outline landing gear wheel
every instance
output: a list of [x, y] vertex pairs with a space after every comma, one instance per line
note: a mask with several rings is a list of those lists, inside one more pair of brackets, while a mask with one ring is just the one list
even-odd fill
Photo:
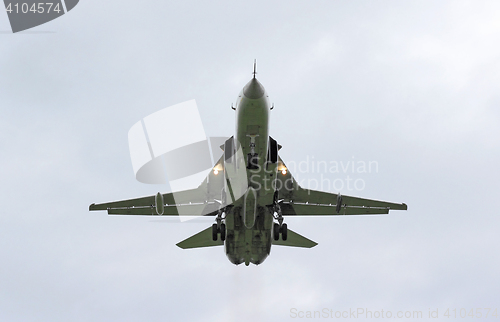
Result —
[[281, 228], [281, 232], [282, 240], [285, 241], [287, 240], [287, 224], [285, 223], [283, 224], [282, 224]]
[[217, 241], [218, 237], [218, 232], [217, 225], [215, 222], [212, 226], [212, 237], [213, 241]]
[[274, 223], [273, 232], [273, 236], [275, 241], [279, 240], [280, 227], [279, 226], [277, 223]]
[[220, 230], [220, 236], [222, 241], [225, 241], [226, 235], [226, 225], [223, 223], [221, 223]]

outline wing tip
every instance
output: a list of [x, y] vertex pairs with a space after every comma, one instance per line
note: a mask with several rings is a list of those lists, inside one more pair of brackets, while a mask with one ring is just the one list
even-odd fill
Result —
[[92, 203], [89, 207], [89, 211], [90, 211], [107, 210], [108, 208], [102, 204], [98, 204]]

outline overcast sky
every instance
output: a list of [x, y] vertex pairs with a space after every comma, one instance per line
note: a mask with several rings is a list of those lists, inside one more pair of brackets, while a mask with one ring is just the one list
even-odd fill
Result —
[[[491, 1], [180, 1], [82, 0], [69, 14], [23, 33], [11, 34], [7, 13], [0, 13], [0, 201], [0, 321], [290, 321], [293, 307], [298, 311], [366, 309], [374, 311], [427, 311], [438, 309], [442, 320], [445, 309], [500, 308], [500, 219], [497, 205], [500, 188], [500, 2]], [[341, 189], [344, 194], [409, 204], [408, 211], [394, 211], [384, 216], [285, 218], [289, 228], [319, 243], [314, 249], [301, 249], [275, 246], [263, 265], [235, 266], [228, 261], [221, 247], [183, 251], [174, 244], [213, 224], [211, 219], [180, 224], [165, 218], [107, 216], [105, 212], [88, 212], [89, 204], [165, 192], [166, 186], [141, 184], [135, 180], [126, 139], [131, 125], [157, 110], [195, 98], [208, 136], [231, 136], [234, 131], [234, 112], [229, 108], [250, 77], [254, 58], [258, 60], [258, 76], [276, 107], [271, 114], [271, 134], [283, 147], [280, 153], [285, 162], [312, 160], [378, 163], [377, 171], [304, 172], [295, 174], [305, 181], [361, 179], [364, 189]]]

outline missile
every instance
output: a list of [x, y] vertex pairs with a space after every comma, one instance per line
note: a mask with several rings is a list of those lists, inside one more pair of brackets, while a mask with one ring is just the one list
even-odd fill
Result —
[[156, 213], [161, 216], [164, 212], [164, 203], [162, 194], [159, 191], [155, 197], [155, 199]]
[[342, 197], [340, 193], [339, 193], [337, 197], [336, 208], [337, 215], [340, 212], [342, 204]]

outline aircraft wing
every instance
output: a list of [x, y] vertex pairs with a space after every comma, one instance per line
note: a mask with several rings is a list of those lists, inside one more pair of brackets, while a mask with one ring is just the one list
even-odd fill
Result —
[[[222, 172], [217, 175], [211, 170], [206, 179], [202, 182], [198, 188], [177, 192], [161, 194], [163, 201], [163, 215], [182, 215], [191, 216], [202, 215], [209, 216], [216, 215], [220, 204], [217, 200], [220, 199], [222, 189], [224, 185]], [[89, 211], [100, 210], [107, 210], [109, 215], [156, 215], [156, 195], [137, 198], [89, 205]], [[222, 167], [223, 157], [222, 156], [213, 168]]]
[[[407, 205], [403, 203], [395, 203], [349, 196], [307, 189], [302, 188], [288, 170], [286, 174], [278, 173], [278, 179], [282, 182], [276, 186], [280, 187], [279, 192], [280, 205], [283, 215], [288, 215], [305, 216], [309, 215], [313, 216], [320, 215], [356, 215], [387, 214], [391, 210], [407, 210]], [[279, 162], [280, 162], [279, 169], [287, 169], [280, 157]]]

